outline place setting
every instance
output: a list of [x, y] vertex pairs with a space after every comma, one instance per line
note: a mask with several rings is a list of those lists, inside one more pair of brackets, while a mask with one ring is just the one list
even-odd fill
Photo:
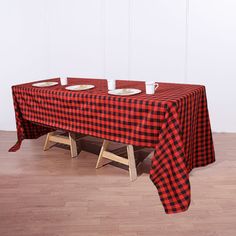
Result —
[[41, 88], [45, 87], [49, 87], [54, 86], [60, 84], [57, 82], [52, 81], [49, 81], [45, 82], [40, 82], [32, 84], [33, 87], [41, 87]]
[[[83, 84], [67, 86], [65, 85], [68, 85], [68, 78], [66, 77], [61, 77], [60, 80], [60, 85], [62, 86], [66, 86], [65, 88], [66, 90], [75, 91], [79, 91], [88, 90], [93, 88], [96, 86], [89, 84]], [[51, 87], [59, 84], [59, 82], [51, 81], [47, 81], [45, 82], [41, 82], [32, 84], [33, 87], [41, 87], [39, 88], [47, 87]]]
[[[129, 96], [139, 94], [143, 91], [142, 90], [134, 88], [122, 88], [116, 89], [116, 80], [109, 79], [107, 80], [108, 90], [108, 94], [112, 95], [123, 96]], [[146, 81], [145, 84], [145, 90], [146, 94], [155, 94], [156, 89], [159, 87], [158, 83], [157, 83], [153, 81]]]
[[94, 85], [84, 84], [80, 84], [82, 85], [74, 85], [65, 87], [66, 90], [75, 91], [80, 91], [87, 90], [91, 89], [95, 87]]
[[[88, 90], [93, 88], [96, 86], [89, 84], [81, 84], [77, 85], [73, 85], [65, 87], [66, 90], [75, 91], [79, 91]], [[61, 77], [60, 80], [61, 85], [64, 86], [68, 85], [68, 78], [66, 77]]]

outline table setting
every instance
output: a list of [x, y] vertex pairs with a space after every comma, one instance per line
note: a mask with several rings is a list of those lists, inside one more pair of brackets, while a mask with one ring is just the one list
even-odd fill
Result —
[[[66, 86], [65, 89], [73, 91], [79, 91], [91, 89], [95, 87], [94, 85], [88, 84], [75, 85], [67, 86], [65, 85], [68, 85], [68, 78], [66, 77], [61, 77], [60, 80], [60, 82], [50, 81], [34, 83], [33, 82], [32, 86], [37, 87], [41, 87], [41, 88], [45, 87], [49, 87], [57, 85], [60, 83], [62, 86]], [[139, 89], [133, 88], [122, 88], [116, 89], [116, 80], [107, 79], [108, 94], [122, 96], [126, 96], [133, 95], [143, 92]], [[156, 90], [159, 86], [158, 83], [157, 83], [153, 81], [146, 81], [145, 84], [145, 90], [146, 94], [154, 94]]]

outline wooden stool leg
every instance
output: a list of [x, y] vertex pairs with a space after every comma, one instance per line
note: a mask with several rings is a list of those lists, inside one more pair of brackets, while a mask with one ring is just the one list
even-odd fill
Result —
[[50, 141], [50, 137], [54, 135], [54, 132], [49, 132], [47, 135], [44, 146], [43, 150], [45, 151], [49, 149], [50, 147], [54, 145], [54, 143]]
[[71, 157], [76, 157], [78, 155], [77, 150], [76, 137], [74, 133], [69, 133], [70, 148], [71, 153]]
[[137, 179], [137, 175], [136, 164], [135, 159], [133, 146], [132, 145], [128, 145], [127, 148], [128, 158], [129, 166], [129, 170], [130, 180], [133, 181]]
[[103, 152], [107, 150], [109, 143], [109, 141], [105, 140], [104, 139], [103, 144], [100, 151], [98, 159], [96, 166], [96, 168], [100, 168], [101, 167], [103, 162], [102, 163], [103, 156]]

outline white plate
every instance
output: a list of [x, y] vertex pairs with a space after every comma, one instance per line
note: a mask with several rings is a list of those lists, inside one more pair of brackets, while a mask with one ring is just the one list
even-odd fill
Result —
[[65, 89], [75, 91], [79, 91], [86, 90], [96, 87], [93, 85], [87, 85], [83, 84], [85, 85], [75, 85], [66, 87]]
[[41, 82], [32, 84], [32, 86], [39, 87], [48, 87], [53, 86], [58, 84], [58, 82], [53, 82], [47, 81], [49, 82]]
[[117, 89], [109, 91], [107, 92], [112, 95], [126, 96], [133, 95], [141, 93], [141, 90], [137, 89], [127, 88], [123, 88], [125, 89]]

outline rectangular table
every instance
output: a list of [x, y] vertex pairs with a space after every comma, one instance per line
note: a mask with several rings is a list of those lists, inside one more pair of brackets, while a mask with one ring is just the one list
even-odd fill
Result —
[[[33, 139], [53, 130], [57, 129], [89, 135], [109, 140], [138, 146], [155, 148], [150, 173], [150, 177], [157, 188], [166, 213], [175, 213], [187, 210], [190, 203], [190, 191], [189, 172], [196, 167], [204, 166], [215, 161], [214, 149], [208, 111], [205, 87], [200, 85], [159, 83], [159, 87], [154, 95], [145, 95], [145, 83], [141, 81], [117, 81], [117, 88], [134, 88], [141, 89], [142, 93], [131, 96], [116, 96], [107, 94], [107, 80], [70, 78], [68, 85], [83, 84], [94, 84], [95, 88], [84, 91], [69, 91], [59, 84], [53, 87], [41, 88], [33, 87], [31, 83], [13, 86], [12, 88], [16, 119], [18, 142], [8, 151], [15, 151], [19, 149], [23, 139]], [[59, 82], [59, 78], [49, 80]]]

